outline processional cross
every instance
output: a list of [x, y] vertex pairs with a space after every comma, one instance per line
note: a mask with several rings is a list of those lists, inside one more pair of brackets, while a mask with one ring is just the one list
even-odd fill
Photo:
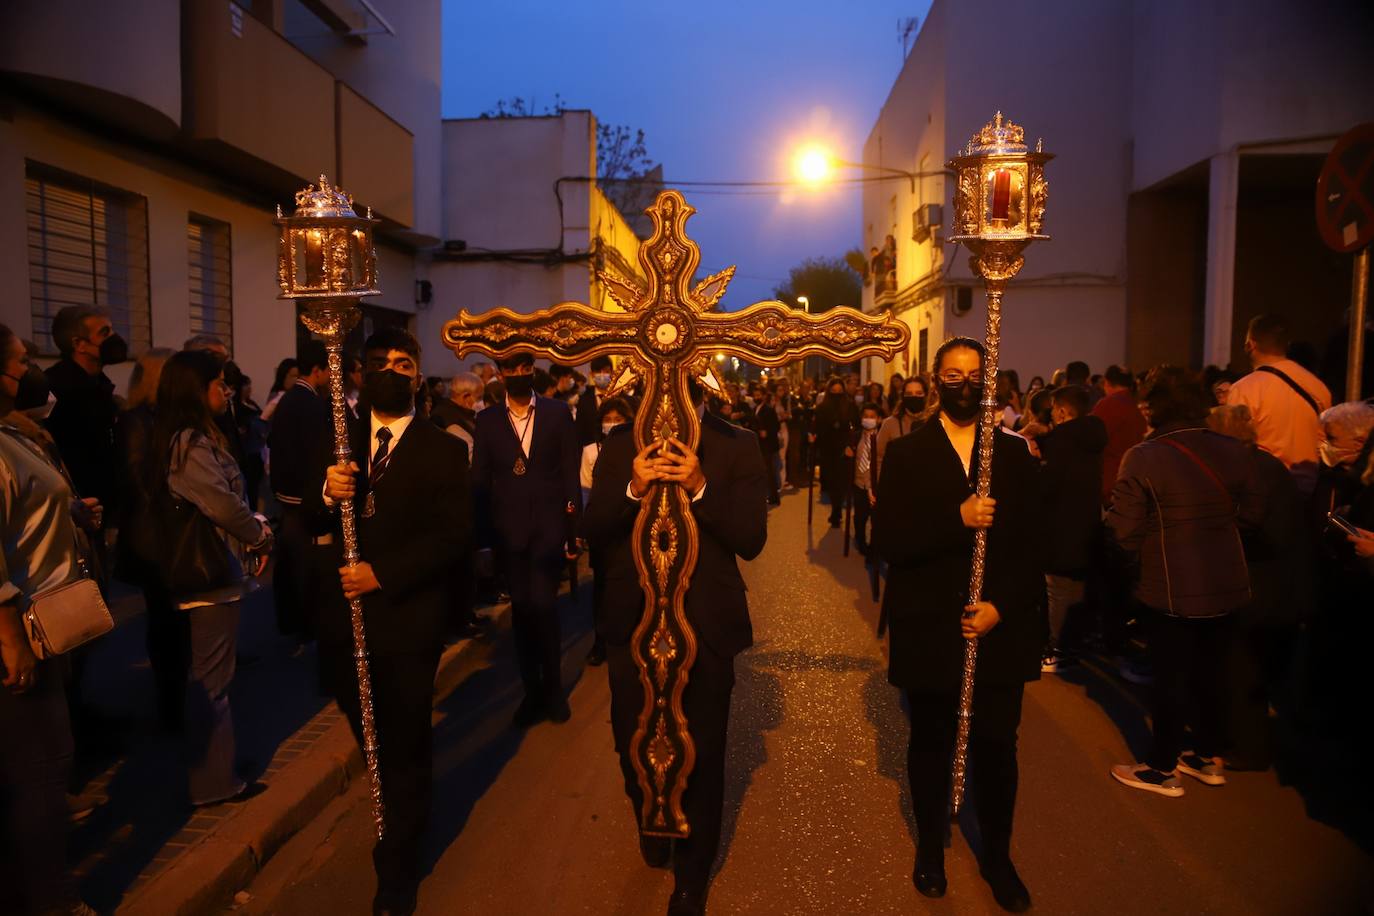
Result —
[[[733, 313], [712, 312], [736, 269], [732, 266], [693, 285], [700, 249], [685, 233], [685, 222], [695, 211], [676, 190], [664, 190], [647, 211], [655, 230], [640, 247], [639, 260], [646, 280], [622, 274], [608, 266], [596, 274], [623, 312], [606, 312], [570, 301], [526, 316], [501, 307], [474, 315], [465, 310], [444, 326], [443, 341], [460, 356], [477, 351], [498, 359], [522, 352], [577, 365], [599, 355], [620, 354], [628, 357], [608, 396], [640, 383], [644, 394], [633, 425], [636, 449], [673, 436], [695, 450], [699, 440], [699, 420], [688, 394], [688, 377], [698, 376], [709, 391], [723, 394], [723, 387], [711, 364], [712, 353], [732, 354], [761, 365], [778, 366], [803, 355], [820, 354], [844, 363], [869, 355], [892, 356], [906, 347], [910, 331], [896, 319], [869, 317], [852, 308], [837, 308], [820, 317], [800, 313], [779, 301], [764, 301]], [[686, 491], [671, 482], [657, 481], [643, 500], [633, 531], [633, 553], [644, 596], [644, 611], [630, 642], [644, 692], [644, 703], [629, 750], [642, 793], [641, 830], [647, 835], [683, 838], [691, 833], [681, 802], [696, 755], [682, 699], [697, 652], [696, 637], [686, 617], [684, 603], [698, 555], [698, 531]]]

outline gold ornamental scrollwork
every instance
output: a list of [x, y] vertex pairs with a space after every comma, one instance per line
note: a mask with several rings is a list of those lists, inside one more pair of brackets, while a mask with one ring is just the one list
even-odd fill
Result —
[[[664, 190], [647, 210], [654, 231], [639, 249], [639, 275], [631, 276], [607, 257], [595, 273], [603, 291], [625, 312], [601, 312], [580, 303], [564, 303], [524, 316], [501, 307], [477, 314], [465, 311], [444, 326], [443, 341], [460, 356], [475, 352], [499, 358], [522, 352], [574, 365], [604, 354], [627, 357], [609, 392], [618, 393], [638, 384], [643, 396], [632, 427], [636, 449], [671, 436], [696, 450], [700, 437], [700, 421], [688, 393], [688, 376], [699, 376], [707, 391], [725, 393], [709, 357], [723, 353], [771, 367], [814, 353], [845, 363], [866, 356], [890, 357], [906, 349], [910, 334], [903, 323], [843, 307], [812, 317], [778, 302], [760, 302], [736, 312], [715, 312], [735, 272], [730, 266], [694, 283], [701, 252], [684, 227], [695, 210], [677, 190]], [[633, 554], [644, 598], [642, 616], [631, 638], [631, 651], [645, 698], [628, 751], [644, 800], [639, 826], [646, 835], [685, 838], [692, 831], [681, 802], [697, 755], [681, 700], [697, 651], [696, 636], [685, 613], [685, 600], [698, 557], [699, 535], [689, 496], [676, 484], [658, 481], [642, 502], [632, 533]]]

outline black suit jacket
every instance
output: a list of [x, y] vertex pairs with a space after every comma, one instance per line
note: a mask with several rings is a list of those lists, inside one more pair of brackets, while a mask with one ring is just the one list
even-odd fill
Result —
[[[504, 404], [486, 408], [477, 415], [472, 468], [472, 483], [481, 529], [478, 533], [482, 546], [498, 546], [510, 551], [526, 551], [545, 556], [562, 553], [570, 532], [575, 530], [581, 509], [580, 468], [581, 451], [570, 409], [561, 401], [535, 396], [535, 420], [530, 436], [530, 456], [524, 456]], [[526, 467], [523, 476], [513, 473], [518, 459]], [[570, 502], [575, 510], [570, 520], [565, 508]]]
[[[699, 554], [686, 597], [686, 614], [698, 637], [716, 653], [728, 659], [752, 644], [752, 632], [743, 580], [736, 559], [752, 560], [763, 550], [767, 535], [767, 486], [764, 466], [755, 435], [709, 414], [702, 421], [698, 455], [707, 485], [701, 499], [691, 505], [699, 531]], [[630, 426], [616, 428], [606, 440], [595, 468], [593, 486], [582, 529], [589, 545], [603, 557], [605, 582], [602, 635], [613, 645], [627, 644], [643, 613], [645, 600], [633, 559], [632, 532], [641, 504], [626, 497], [636, 451]]]
[[[379, 653], [429, 653], [441, 650], [445, 623], [451, 605], [454, 569], [465, 569], [472, 544], [472, 505], [465, 444], [417, 415], [395, 446], [388, 467], [375, 487], [373, 517], [362, 517], [368, 494], [367, 473], [370, 438], [370, 416], [353, 423], [353, 456], [361, 470], [354, 509], [357, 520], [360, 560], [370, 563], [382, 588], [363, 597], [364, 617], [370, 650]], [[337, 576], [326, 579], [329, 596], [319, 626], [320, 639], [336, 642], [351, 640], [348, 612]], [[322, 492], [326, 464], [319, 467], [304, 505], [311, 511], [323, 511]], [[342, 536], [335, 510], [335, 549], [342, 565]]]
[[780, 443], [779, 436], [782, 425], [779, 420], [777, 410], [772, 406], [761, 406], [755, 413], [755, 426], [756, 434], [760, 447], [764, 453], [771, 455], [780, 450]]
[[[972, 494], [978, 465], [976, 445], [971, 475], [967, 474], [939, 419], [935, 419], [889, 445], [882, 465], [874, 517], [874, 540], [880, 555], [891, 565], [883, 604], [890, 626], [890, 683], [922, 692], [958, 691], [964, 648], [960, 619], [967, 595], [974, 536], [963, 524], [958, 507]], [[977, 682], [1004, 685], [1038, 678], [1040, 656], [1047, 631], [1043, 609], [1045, 528], [1037, 463], [1021, 438], [999, 430], [995, 436], [991, 495], [997, 502], [993, 527], [989, 530], [984, 599], [996, 605], [1002, 620], [979, 642]]]
[[287, 504], [303, 500], [310, 483], [333, 458], [334, 438], [331, 409], [324, 397], [302, 385], [296, 384], [283, 394], [274, 413], [268, 440], [271, 457], [271, 484], [273, 492]]

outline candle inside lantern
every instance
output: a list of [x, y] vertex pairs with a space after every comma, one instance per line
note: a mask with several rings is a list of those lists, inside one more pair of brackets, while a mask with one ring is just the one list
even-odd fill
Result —
[[991, 214], [993, 220], [1007, 220], [1009, 215], [1011, 184], [1011, 172], [1006, 169], [997, 169], [994, 174], [994, 184]]

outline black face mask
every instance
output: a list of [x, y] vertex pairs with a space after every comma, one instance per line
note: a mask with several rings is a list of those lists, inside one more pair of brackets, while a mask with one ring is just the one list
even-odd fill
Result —
[[843, 397], [843, 391], [842, 390], [838, 391], [827, 391], [826, 398], [830, 400], [835, 400]]
[[904, 411], [908, 414], [913, 414], [921, 412], [925, 406], [926, 400], [924, 396], [903, 396], [901, 403]]
[[517, 374], [506, 376], [503, 379], [507, 393], [518, 400], [524, 400], [530, 396], [533, 386], [533, 373], [527, 374]]
[[116, 365], [127, 360], [128, 356], [128, 344], [118, 333], [112, 333], [109, 337], [105, 338], [99, 346], [99, 359], [102, 366]]
[[941, 385], [939, 391], [940, 404], [943, 411], [956, 421], [965, 423], [977, 416], [984, 387], [965, 381], [962, 385], [956, 386]]
[[388, 369], [369, 371], [364, 378], [363, 396], [373, 409], [392, 416], [404, 415], [413, 407], [414, 398], [411, 386], [412, 378]]
[[46, 374], [38, 365], [34, 364], [29, 366], [25, 374], [17, 378], [17, 393], [15, 399], [15, 408], [22, 411], [42, 407], [48, 403], [50, 387]]

